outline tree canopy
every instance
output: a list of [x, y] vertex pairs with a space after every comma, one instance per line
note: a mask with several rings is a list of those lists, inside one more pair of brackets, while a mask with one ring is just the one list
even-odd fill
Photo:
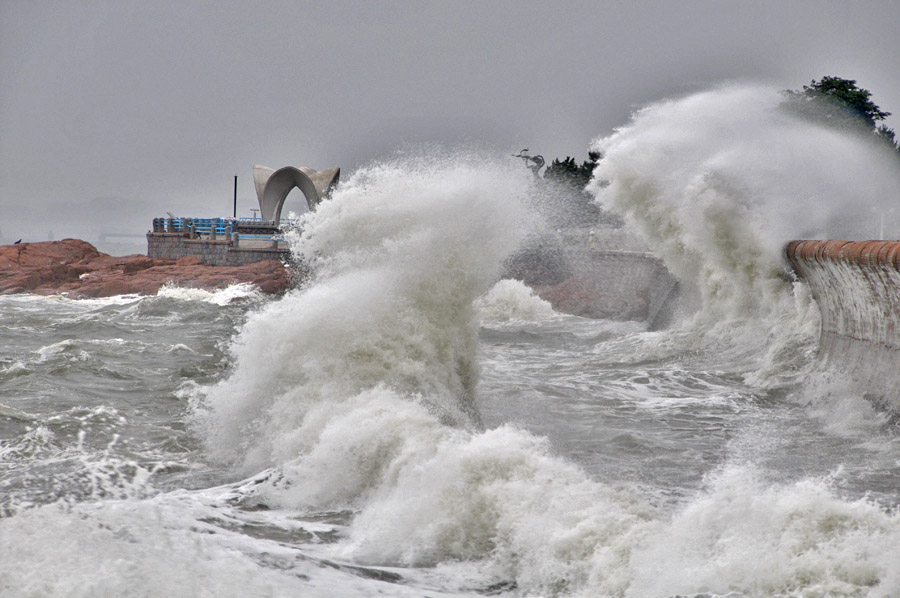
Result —
[[570, 226], [591, 225], [597, 222], [602, 212], [595, 202], [593, 196], [584, 189], [592, 178], [594, 168], [602, 157], [602, 153], [590, 151], [587, 159], [579, 165], [573, 157], [567, 156], [562, 160], [556, 158], [546, 168], [543, 174], [543, 180], [548, 189], [551, 190], [550, 196], [554, 197], [553, 208], [548, 214], [548, 220], [555, 226]]
[[814, 79], [800, 90], [786, 90], [786, 108], [801, 116], [822, 122], [839, 129], [871, 132], [894, 148], [900, 150], [896, 141], [894, 131], [881, 122], [892, 113], [882, 110], [871, 98], [871, 92], [856, 85], [856, 81], [833, 76], [824, 76], [818, 82]]
[[565, 184], [582, 189], [587, 185], [591, 178], [594, 168], [599, 160], [602, 158], [602, 153], [591, 151], [588, 155], [588, 160], [583, 162], [580, 166], [576, 164], [575, 159], [568, 156], [563, 160], [555, 159], [546, 169], [543, 176], [546, 180]]

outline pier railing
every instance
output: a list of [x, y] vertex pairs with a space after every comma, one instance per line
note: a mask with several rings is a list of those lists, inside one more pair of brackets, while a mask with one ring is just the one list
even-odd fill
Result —
[[276, 228], [273, 221], [262, 218], [204, 218], [182, 217], [172, 217], [168, 218], [153, 218], [153, 233], [182, 233], [191, 232], [204, 235], [224, 235], [228, 233], [238, 232], [242, 229], [272, 229], [276, 234], [280, 234], [282, 229], [289, 228], [297, 225], [297, 220], [282, 219], [280, 227]]
[[214, 218], [153, 218], [153, 232], [158, 233], [182, 233], [193, 232], [197, 234], [212, 235], [222, 235], [233, 232], [236, 228], [236, 221], [232, 219]]
[[[152, 234], [176, 234], [189, 239], [224, 242], [234, 247], [261, 248], [285, 248], [285, 238], [280, 227], [276, 228], [272, 221], [261, 218], [213, 218], [169, 217], [169, 218], [153, 218]], [[288, 226], [296, 225], [294, 221], [282, 220], [282, 224]]]

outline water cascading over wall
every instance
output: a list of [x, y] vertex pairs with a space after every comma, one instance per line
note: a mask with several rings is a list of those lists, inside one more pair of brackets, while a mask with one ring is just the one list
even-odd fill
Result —
[[861, 387], [869, 398], [881, 406], [900, 413], [900, 241], [825, 241], [805, 240], [790, 242], [786, 248], [786, 256], [799, 276], [808, 283], [821, 311], [820, 354], [829, 366], [845, 374]]

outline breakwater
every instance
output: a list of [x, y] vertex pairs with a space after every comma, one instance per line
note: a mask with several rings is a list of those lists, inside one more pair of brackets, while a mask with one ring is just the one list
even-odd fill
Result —
[[665, 267], [662, 261], [630, 238], [626, 238], [613, 229], [603, 228], [596, 237], [585, 230], [573, 228], [531, 238], [504, 265], [501, 277], [517, 279], [532, 287], [539, 296], [550, 303], [556, 311], [591, 318], [646, 322], [650, 329], [662, 328], [668, 323], [677, 293], [677, 280]]
[[900, 241], [825, 241], [805, 240], [790, 242], [786, 248], [786, 256], [797, 274], [808, 283], [821, 312], [821, 327], [820, 354], [828, 366], [843, 373], [863, 389], [868, 397], [879, 406], [900, 412], [900, 387], [896, 375], [900, 367]]

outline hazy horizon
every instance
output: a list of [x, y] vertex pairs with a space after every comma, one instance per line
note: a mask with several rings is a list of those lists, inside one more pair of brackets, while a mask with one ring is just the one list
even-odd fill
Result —
[[251, 6], [235, 3], [164, 4], [131, 2], [35, 3], [5, 0], [0, 25], [0, 236], [4, 242], [82, 237], [96, 244], [101, 233], [144, 233], [153, 217], [167, 212], [203, 216], [231, 214], [234, 174], [239, 176], [239, 215], [257, 205], [251, 178], [252, 165], [305, 165], [317, 169], [339, 166], [347, 176], [358, 167], [414, 144], [474, 144], [512, 153], [527, 147], [549, 159], [571, 156], [583, 161], [591, 141], [628, 122], [631, 111], [651, 102], [730, 81], [757, 81], [793, 90], [827, 74], [855, 79], [882, 109], [896, 113], [886, 123], [897, 129], [900, 93], [895, 64], [900, 5], [890, 2], [763, 2], [750, 5], [729, 2], [559, 3], [331, 3], [327, 5], [274, 2]]

